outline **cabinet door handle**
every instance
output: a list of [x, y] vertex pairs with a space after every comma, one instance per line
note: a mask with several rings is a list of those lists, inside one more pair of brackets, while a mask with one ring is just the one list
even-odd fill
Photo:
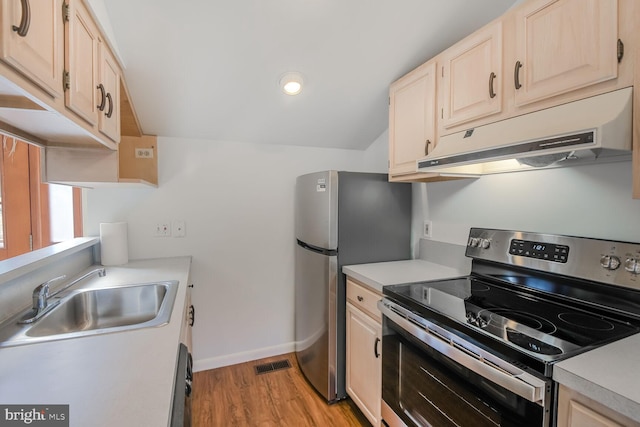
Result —
[[428, 138], [425, 143], [425, 155], [428, 155], [429, 153], [429, 146], [431, 143], [431, 142]]
[[520, 82], [519, 76], [519, 72], [523, 65], [520, 61], [517, 61], [515, 65], [514, 74], [514, 79], [515, 89], [517, 90], [521, 88], [522, 86]]
[[495, 91], [494, 90], [494, 81], [496, 77], [496, 74], [493, 72], [491, 72], [489, 82], [489, 92], [490, 98], [494, 98], [496, 95]]
[[377, 337], [376, 338], [374, 345], [374, 354], [376, 358], [379, 358], [380, 354], [378, 350], [378, 345], [381, 341], [381, 339]]
[[195, 309], [194, 305], [190, 305], [189, 312], [189, 326], [193, 327], [195, 323]]
[[18, 26], [13, 25], [12, 28], [13, 31], [17, 32], [18, 36], [25, 37], [28, 33], [29, 28], [30, 24], [30, 7], [29, 0], [21, 0], [22, 15], [20, 25]]
[[102, 83], [97, 86], [97, 89], [99, 89], [101, 93], [101, 101], [99, 105], [97, 107], [99, 111], [104, 111], [105, 106], [106, 102], [106, 92], [103, 84]]
[[361, 302], [365, 299], [363, 297], [358, 295], [357, 298], [359, 302]]
[[109, 108], [107, 114], [106, 112], [106, 117], [109, 118], [111, 118], [113, 111], [113, 106], [114, 108], [113, 101], [113, 100], [110, 93], [108, 93], [107, 92], [106, 97], [109, 102]]

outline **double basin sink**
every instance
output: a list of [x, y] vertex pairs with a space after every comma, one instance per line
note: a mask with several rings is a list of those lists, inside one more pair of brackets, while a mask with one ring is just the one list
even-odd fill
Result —
[[[178, 288], [178, 281], [163, 281], [150, 283], [123, 285], [101, 288], [81, 289], [73, 291], [56, 301], [49, 301], [57, 306], [32, 324], [19, 324], [14, 318], [0, 326], [0, 347], [12, 346], [47, 341], [74, 338], [84, 336], [162, 326], [169, 322]], [[22, 313], [17, 318], [22, 317], [26, 313]]]

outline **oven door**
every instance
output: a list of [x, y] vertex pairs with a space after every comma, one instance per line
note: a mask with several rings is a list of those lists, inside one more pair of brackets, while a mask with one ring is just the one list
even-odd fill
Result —
[[383, 301], [379, 305], [383, 314], [383, 328], [382, 419], [387, 426], [490, 427], [501, 426], [516, 427], [539, 426], [549, 427], [552, 416], [549, 410], [552, 380], [536, 377], [522, 371], [517, 372], [505, 367], [509, 364], [493, 364], [489, 356], [471, 345], [463, 345], [449, 338], [446, 331], [427, 321], [409, 315]]

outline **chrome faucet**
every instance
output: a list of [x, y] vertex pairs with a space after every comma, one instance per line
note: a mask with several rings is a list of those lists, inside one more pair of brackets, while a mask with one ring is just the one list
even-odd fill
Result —
[[106, 269], [104, 268], [95, 269], [74, 280], [62, 288], [52, 293], [50, 291], [50, 285], [55, 282], [65, 279], [67, 275], [63, 275], [49, 280], [37, 286], [34, 290], [32, 296], [33, 304], [32, 311], [19, 321], [20, 324], [33, 323], [49, 311], [59, 304], [59, 300], [52, 304], [49, 304], [48, 299], [69, 288], [79, 282], [93, 275], [98, 274], [99, 277], [104, 277], [106, 274]]
[[76, 279], [60, 289], [49, 295], [49, 297], [52, 297], [69, 288], [79, 282], [91, 276], [96, 274], [100, 277], [102, 277], [106, 276], [106, 270], [103, 266], [102, 268], [95, 269], [91, 271]]

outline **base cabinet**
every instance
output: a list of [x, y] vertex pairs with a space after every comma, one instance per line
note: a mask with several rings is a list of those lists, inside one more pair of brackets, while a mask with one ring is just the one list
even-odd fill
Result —
[[[381, 358], [382, 345], [381, 341], [382, 335], [382, 328], [380, 320], [374, 318], [356, 304], [361, 303], [367, 304], [367, 299], [376, 294], [348, 280], [347, 286], [352, 291], [348, 294], [356, 295], [355, 301], [349, 298], [346, 311], [346, 391], [353, 401], [372, 424], [377, 427], [381, 425], [381, 375], [382, 371]], [[361, 296], [362, 300], [358, 300], [357, 296]]]
[[561, 385], [559, 389], [558, 406], [558, 414], [557, 427], [640, 427], [640, 423], [636, 422], [589, 398], [573, 390]]

